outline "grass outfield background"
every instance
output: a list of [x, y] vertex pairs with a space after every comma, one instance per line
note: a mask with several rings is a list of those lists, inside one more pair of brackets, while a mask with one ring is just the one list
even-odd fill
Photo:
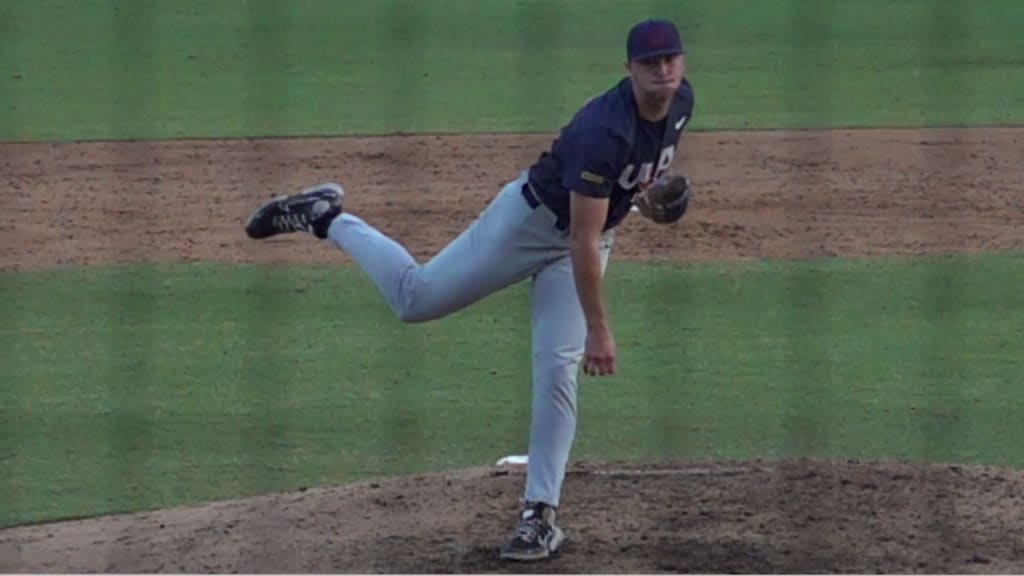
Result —
[[625, 32], [632, 23], [651, 14], [672, 17], [680, 22], [699, 103], [691, 129], [782, 127], [1023, 123], [1024, 115], [1024, 38], [1017, 29], [1024, 18], [1024, 3], [1014, 0], [866, 0], [855, 2], [804, 0], [712, 0], [686, 1], [566, 0], [562, 1], [408, 0], [201, 1], [7, 0], [0, 18], [0, 139], [86, 139], [417, 132], [553, 131], [588, 97], [600, 91], [623, 70]]
[[[193, 499], [224, 498], [356, 478], [486, 464], [505, 454], [524, 450], [529, 416], [529, 310], [525, 286], [518, 286], [442, 321], [414, 326], [399, 324], [355, 268], [177, 266], [173, 265], [1, 274], [6, 299], [17, 303], [15, 314], [0, 332], [0, 377], [4, 382], [4, 504], [0, 525], [66, 515], [165, 506]], [[1024, 361], [1017, 352], [1024, 311], [1024, 256], [1007, 256], [671, 266], [620, 263], [608, 269], [622, 373], [613, 380], [581, 378], [581, 426], [574, 456], [584, 458], [741, 458], [795, 455], [905, 458], [1024, 465], [1024, 454], [1015, 448], [1021, 435]], [[287, 310], [259, 307], [288, 298]]]
[[[1024, 4], [1015, 1], [785, 2], [778, 0], [675, 2], [310, 1], [283, 6], [275, 2], [25, 1], [4, 2], [0, 19], [0, 139], [19, 140], [531, 130], [554, 131], [582, 101], [620, 75], [624, 30], [651, 12], [679, 19], [699, 97], [695, 128], [1021, 123], [1024, 76], [1018, 75], [1024, 44], [1014, 25], [1024, 19]], [[524, 286], [516, 287], [449, 319], [425, 326], [399, 326], [363, 276], [346, 267], [238, 267], [183, 264], [0, 274], [0, 525], [164, 506], [390, 474], [482, 464], [525, 446], [529, 409], [529, 330]], [[686, 266], [612, 265], [608, 281], [624, 373], [613, 381], [583, 379], [581, 422], [574, 458], [737, 458], [797, 455], [888, 457], [1024, 465], [1012, 439], [1020, 437], [1020, 326], [1024, 325], [1024, 261], [1018, 254], [970, 257]], [[657, 294], [672, 303], [667, 310], [650, 303]]]

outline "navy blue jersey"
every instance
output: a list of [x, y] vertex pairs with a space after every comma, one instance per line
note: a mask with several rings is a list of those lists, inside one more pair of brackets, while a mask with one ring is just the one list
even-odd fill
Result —
[[616, 226], [628, 215], [634, 194], [652, 184], [671, 166], [679, 136], [692, 116], [694, 99], [691, 85], [685, 78], [676, 93], [667, 117], [659, 123], [647, 122], [639, 117], [630, 77], [626, 77], [608, 91], [586, 103], [562, 130], [549, 151], [545, 151], [529, 170], [530, 183], [542, 202], [568, 224], [570, 213], [570, 191], [597, 198], [610, 198], [605, 230]]

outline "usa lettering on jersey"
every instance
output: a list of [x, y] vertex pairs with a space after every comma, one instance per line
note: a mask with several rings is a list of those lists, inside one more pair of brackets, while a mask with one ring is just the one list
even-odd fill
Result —
[[662, 176], [671, 165], [674, 157], [675, 145], [662, 148], [656, 168], [654, 162], [646, 162], [641, 164], [638, 171], [635, 164], [631, 163], [624, 168], [618, 179], [618, 184], [624, 191], [631, 191], [638, 186], [645, 188]]

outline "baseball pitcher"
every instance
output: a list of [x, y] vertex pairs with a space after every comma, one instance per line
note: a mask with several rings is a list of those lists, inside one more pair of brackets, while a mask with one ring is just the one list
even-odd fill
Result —
[[566, 538], [554, 521], [576, 427], [577, 376], [580, 366], [589, 375], [613, 375], [616, 371], [616, 346], [601, 286], [617, 226], [634, 210], [660, 224], [678, 221], [687, 210], [690, 184], [684, 175], [668, 175], [683, 130], [692, 117], [695, 96], [685, 75], [684, 52], [676, 26], [668, 20], [646, 20], [631, 27], [626, 40], [626, 76], [605, 92], [584, 104], [535, 163], [508, 182], [468, 228], [426, 263], [418, 264], [405, 248], [357, 216], [343, 211], [343, 187], [334, 183], [320, 184], [295, 195], [280, 197], [260, 207], [247, 222], [246, 233], [254, 240], [301, 230], [328, 241], [349, 255], [367, 274], [401, 322], [423, 322], [444, 317], [510, 285], [529, 279], [532, 292], [532, 406], [526, 482], [515, 530], [499, 554], [507, 560], [535, 560], [550, 557]]

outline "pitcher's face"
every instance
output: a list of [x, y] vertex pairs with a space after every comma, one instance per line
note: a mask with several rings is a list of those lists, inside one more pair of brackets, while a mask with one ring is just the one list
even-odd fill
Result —
[[685, 60], [682, 54], [660, 56], [627, 62], [626, 66], [634, 85], [640, 93], [654, 97], [668, 98], [677, 90], [682, 80], [685, 69]]

